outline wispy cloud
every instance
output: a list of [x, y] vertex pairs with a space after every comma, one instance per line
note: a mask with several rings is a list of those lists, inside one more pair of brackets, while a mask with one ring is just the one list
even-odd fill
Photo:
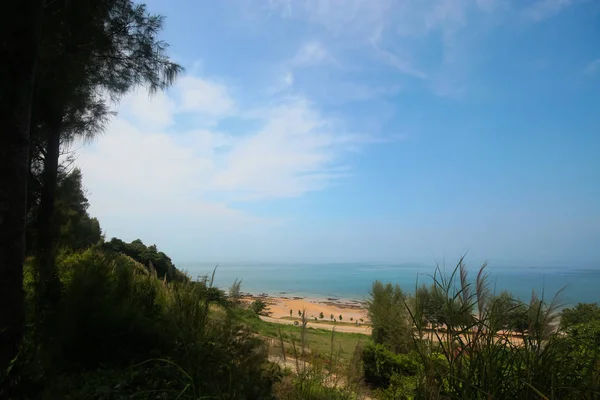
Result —
[[[168, 212], [174, 210], [179, 212], [220, 209], [235, 214], [230, 204], [261, 199], [273, 199], [300, 196], [308, 192], [325, 188], [348, 173], [344, 155], [366, 141], [365, 136], [346, 133], [340, 123], [322, 114], [317, 107], [302, 97], [280, 98], [275, 101], [275, 105], [263, 107], [242, 114], [235, 112], [235, 102], [227, 87], [198, 77], [184, 76], [171, 93], [152, 98], [138, 92], [125, 100], [119, 116], [109, 127], [106, 134], [91, 146], [84, 149], [79, 161], [92, 195], [95, 209], [114, 209], [135, 214]], [[253, 127], [242, 134], [221, 129], [216, 124], [211, 128], [191, 129], [188, 115], [205, 114], [217, 120], [224, 117], [236, 119], [240, 124]], [[148, 126], [153, 122], [157, 123], [152, 129]], [[209, 88], [202, 93], [201, 88]]]
[[[526, 4], [501, 0], [431, 0], [415, 1], [377, 0], [300, 0], [296, 1], [270, 0], [267, 7], [270, 15], [300, 20], [310, 25], [311, 35], [318, 40], [315, 45], [303, 48], [295, 57], [306, 65], [318, 65], [334, 52], [344, 65], [353, 65], [353, 58], [360, 54], [360, 63], [379, 62], [392, 68], [407, 76], [423, 80], [433, 93], [443, 97], [460, 97], [469, 92], [471, 78], [486, 51], [480, 47], [487, 34], [500, 27], [524, 22], [534, 23], [555, 15], [583, 0], [540, 0]], [[434, 55], [430, 49], [424, 57], [424, 43], [436, 43], [440, 46], [428, 46], [438, 53]]]
[[317, 41], [311, 41], [302, 45], [302, 46], [295, 55], [290, 63], [295, 66], [312, 66], [335, 61], [329, 53], [321, 43]]
[[584, 72], [586, 75], [590, 76], [594, 76], [599, 73], [600, 73], [600, 58], [592, 61], [585, 67]]
[[414, 67], [407, 61], [394, 54], [389, 51], [382, 49], [377, 38], [372, 41], [373, 46], [380, 58], [393, 67], [405, 74], [411, 76], [421, 79], [426, 79], [428, 74]]
[[177, 81], [175, 89], [179, 95], [178, 99], [178, 110], [181, 112], [193, 113], [215, 117], [222, 117], [232, 112], [234, 108], [235, 103], [228, 92], [227, 87], [223, 84], [211, 80], [190, 76], [184, 76]]
[[540, 0], [535, 2], [530, 6], [524, 9], [523, 14], [528, 18], [534, 21], [540, 21], [553, 16], [557, 14], [564, 9], [574, 4], [577, 0]]

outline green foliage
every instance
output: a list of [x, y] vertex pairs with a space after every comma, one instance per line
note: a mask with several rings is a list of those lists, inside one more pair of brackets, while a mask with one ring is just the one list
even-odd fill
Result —
[[561, 327], [564, 329], [576, 325], [596, 321], [600, 321], [600, 306], [596, 303], [579, 303], [573, 308], [565, 308], [561, 313]]
[[398, 285], [393, 286], [389, 283], [385, 285], [378, 281], [374, 281], [370, 295], [370, 299], [367, 301], [369, 318], [371, 320], [373, 341], [378, 344], [383, 344], [390, 348], [393, 352], [408, 352], [411, 340], [411, 328], [409, 324], [409, 318], [406, 305], [406, 297]]
[[82, 175], [79, 169], [75, 169], [63, 178], [59, 178], [59, 183], [57, 188], [55, 208], [55, 220], [59, 228], [58, 242], [60, 246], [75, 250], [81, 250], [98, 243], [102, 238], [99, 222], [96, 218], [91, 218], [87, 212], [89, 204], [85, 195], [82, 180]]
[[229, 300], [234, 304], [238, 304], [240, 301], [242, 295], [241, 290], [241, 285], [242, 281], [237, 279], [236, 279], [229, 289]]
[[[81, 171], [77, 168], [68, 173], [59, 169], [57, 188], [55, 196], [54, 224], [57, 228], [57, 245], [59, 249], [76, 250], [82, 250], [101, 241], [102, 234], [98, 220], [89, 216], [87, 211], [89, 204], [83, 185]], [[27, 239], [28, 253], [32, 255], [37, 243], [38, 232], [35, 222], [39, 208], [40, 184], [34, 179], [29, 188], [28, 220], [27, 227]]]
[[[37, 369], [29, 371], [30, 376], [42, 379], [51, 371], [55, 376], [44, 390], [46, 398], [121, 398], [151, 391], [161, 398], [183, 398], [196, 399], [205, 396], [223, 399], [268, 398], [272, 386], [279, 378], [278, 369], [268, 363], [266, 345], [246, 329], [220, 291], [213, 289], [206, 278], [193, 282], [189, 280], [169, 282], [158, 279], [139, 263], [126, 255], [108, 252], [96, 247], [80, 253], [70, 254], [59, 260], [59, 271], [64, 290], [59, 306], [57, 320], [52, 336], [54, 349], [50, 356], [22, 365], [23, 369]], [[23, 386], [24, 390], [33, 390], [37, 385], [35, 381]], [[37, 397], [32, 395], [15, 397]]]
[[489, 298], [487, 307], [489, 311], [489, 325], [494, 331], [505, 330], [513, 331], [523, 333], [527, 330], [529, 322], [528, 309], [527, 305], [515, 299], [510, 292], [504, 291], [498, 295]]
[[156, 273], [157, 277], [161, 279], [165, 278], [169, 281], [187, 279], [184, 274], [178, 270], [167, 255], [157, 249], [156, 245], [146, 246], [142, 241], [138, 239], [128, 243], [116, 238], [112, 238], [111, 240], [102, 244], [102, 249], [109, 252], [120, 253], [127, 255], [146, 267], [152, 273]]
[[324, 318], [324, 313], [322, 312], [319, 313], [319, 318], [322, 319]]
[[[528, 304], [513, 300], [509, 293], [491, 296], [483, 266], [474, 281], [469, 281], [466, 267], [461, 259], [456, 268], [450, 275], [446, 275], [438, 268], [433, 277], [435, 290], [443, 295], [443, 310], [445, 323], [442, 329], [426, 330], [421, 322], [423, 314], [418, 305], [411, 313], [415, 329], [414, 334], [415, 348], [420, 356], [424, 370], [424, 385], [417, 388], [417, 393], [425, 398], [448, 399], [557, 399], [594, 399], [600, 388], [598, 380], [598, 354], [593, 348], [594, 329], [588, 329], [584, 339], [572, 332], [562, 335], [556, 332], [555, 321], [557, 316], [555, 299], [548, 303], [534, 294]], [[430, 357], [435, 353], [442, 354], [442, 359]]]
[[251, 305], [252, 310], [257, 314], [259, 314], [263, 312], [267, 306], [265, 302], [261, 299], [257, 299], [253, 301]]
[[68, 364], [75, 366], [93, 367], [105, 362], [117, 363], [146, 353], [148, 348], [162, 347], [166, 333], [161, 323], [161, 317], [166, 311], [166, 294], [158, 280], [153, 278], [143, 266], [131, 258], [121, 254], [107, 255], [97, 249], [89, 249], [82, 253], [75, 253], [59, 261], [59, 269], [64, 287], [64, 292], [59, 305], [59, 313], [57, 339], [58, 352]]
[[422, 372], [422, 364], [420, 359], [413, 354], [396, 354], [383, 345], [379, 344], [370, 344], [363, 349], [362, 358], [365, 379], [367, 383], [376, 388], [387, 388], [393, 383], [397, 388], [393, 390], [401, 390], [398, 386], [403, 381], [402, 377], [409, 377], [411, 381], [415, 380], [418, 375]]
[[317, 376], [289, 377], [284, 378], [282, 382], [275, 387], [275, 394], [277, 399], [282, 400], [358, 400], [358, 397], [351, 392], [343, 389], [329, 386], [324, 383], [322, 378]]
[[[564, 331], [557, 330], [557, 315], [556, 297], [549, 303], [533, 294], [528, 304], [514, 299], [510, 293], [503, 292], [495, 296], [490, 294], [484, 265], [473, 281], [469, 280], [466, 266], [462, 259], [448, 276], [439, 267], [432, 276], [433, 284], [418, 287], [413, 299], [393, 300], [405, 297], [390, 284], [386, 285], [376, 282], [369, 303], [369, 313], [372, 320], [374, 345], [367, 346], [362, 353], [365, 380], [373, 387], [378, 388], [377, 397], [383, 399], [524, 399], [596, 399], [600, 393], [600, 322], [597, 318], [597, 305], [580, 305], [565, 312]], [[389, 333], [403, 332], [412, 340], [404, 342], [408, 350], [390, 346]], [[392, 318], [385, 313], [402, 315], [402, 310], [395, 311], [395, 307], [401, 304], [409, 317], [408, 329], [402, 317]]]
[[443, 314], [444, 304], [444, 297], [435, 285], [428, 286], [423, 285], [417, 289], [415, 295], [415, 306], [420, 310], [422, 317], [422, 322], [436, 326], [440, 323], [444, 323], [445, 318]]

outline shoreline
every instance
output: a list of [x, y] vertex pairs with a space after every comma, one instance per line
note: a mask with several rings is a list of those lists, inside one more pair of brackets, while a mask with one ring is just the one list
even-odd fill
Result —
[[334, 319], [338, 324], [359, 326], [369, 324], [368, 320], [366, 302], [352, 299], [345, 299], [334, 297], [309, 297], [293, 295], [288, 296], [282, 295], [271, 295], [267, 293], [256, 294], [243, 292], [241, 297], [241, 301], [249, 304], [258, 299], [264, 301], [267, 306], [265, 310], [266, 314], [269, 318], [292, 321], [301, 319], [302, 312], [304, 312], [307, 319], [314, 323], [318, 323], [331, 324]]

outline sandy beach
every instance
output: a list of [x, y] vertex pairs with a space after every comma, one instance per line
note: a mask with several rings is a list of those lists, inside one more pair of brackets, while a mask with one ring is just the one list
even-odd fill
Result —
[[[300, 320], [300, 315], [303, 311], [309, 321], [309, 326], [330, 329], [334, 326], [332, 323], [332, 314], [336, 322], [336, 330], [341, 331], [366, 333], [368, 322], [366, 306], [363, 302], [355, 300], [348, 300], [333, 298], [327, 298], [323, 299], [299, 297], [271, 296], [266, 294], [258, 295], [245, 294], [242, 298], [243, 302], [250, 303], [259, 298], [264, 301], [267, 305], [265, 312], [266, 316], [270, 322], [293, 323]], [[323, 318], [320, 317], [322, 312]], [[342, 319], [339, 318], [341, 314]]]

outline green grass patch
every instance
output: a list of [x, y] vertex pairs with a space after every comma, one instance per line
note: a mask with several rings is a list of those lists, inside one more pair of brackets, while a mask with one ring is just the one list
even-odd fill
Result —
[[[294, 342], [298, 345], [301, 341], [301, 327], [292, 325], [272, 323], [261, 320], [255, 313], [250, 310], [239, 310], [239, 316], [251, 329], [256, 334], [279, 341], [280, 333], [287, 345]], [[350, 359], [359, 345], [364, 345], [370, 342], [371, 338], [363, 334], [355, 333], [333, 332], [333, 350], [342, 358], [347, 360]], [[311, 352], [321, 354], [330, 354], [332, 350], [332, 331], [328, 329], [321, 329], [310, 327], [306, 327], [306, 343]]]

